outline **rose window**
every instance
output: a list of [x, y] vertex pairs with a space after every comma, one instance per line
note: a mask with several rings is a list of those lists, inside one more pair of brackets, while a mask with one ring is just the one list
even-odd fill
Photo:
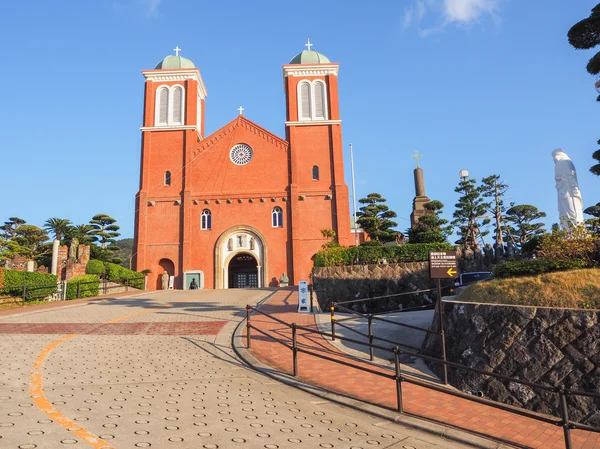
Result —
[[252, 158], [253, 154], [253, 150], [249, 145], [245, 144], [237, 144], [231, 149], [230, 154], [230, 158], [233, 163], [237, 165], [244, 165], [250, 162]]

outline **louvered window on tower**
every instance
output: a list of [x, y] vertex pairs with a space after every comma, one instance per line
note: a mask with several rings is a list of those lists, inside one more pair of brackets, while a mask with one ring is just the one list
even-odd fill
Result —
[[325, 110], [325, 85], [321, 82], [317, 82], [313, 85], [314, 93], [315, 103], [314, 112], [314, 119], [326, 119]]
[[168, 121], [168, 112], [169, 90], [167, 87], [164, 87], [159, 90], [158, 101], [158, 125], [166, 125]]
[[300, 119], [309, 120], [311, 119], [311, 85], [307, 82], [303, 82], [300, 86]]
[[175, 124], [182, 125], [182, 90], [180, 87], [176, 87], [173, 91], [173, 118], [172, 122]]

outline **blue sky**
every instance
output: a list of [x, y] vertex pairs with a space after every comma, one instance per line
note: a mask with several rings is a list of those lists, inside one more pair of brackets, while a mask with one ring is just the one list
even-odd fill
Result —
[[551, 151], [562, 146], [576, 165], [585, 208], [600, 201], [600, 179], [588, 173], [599, 132], [600, 105], [585, 66], [594, 51], [578, 51], [569, 46], [565, 34], [574, 23], [588, 16], [596, 0], [499, 0], [305, 1], [301, 4], [277, 1], [111, 0], [46, 2], [41, 0], [3, 3], [0, 36], [2, 47], [0, 139], [4, 193], [0, 198], [0, 222], [16, 215], [40, 227], [48, 217], [68, 218], [76, 224], [87, 223], [95, 213], [106, 213], [118, 219], [124, 237], [133, 237], [134, 199], [138, 186], [143, 85], [142, 69], [150, 69], [177, 46], [199, 67], [209, 93], [206, 106], [206, 131], [207, 135], [236, 117], [240, 104], [246, 117], [284, 138], [284, 99], [281, 66], [304, 48], [308, 36], [317, 50], [340, 64], [340, 102], [344, 138], [346, 181], [350, 187], [349, 143], [354, 145], [357, 198], [379, 191], [398, 214], [398, 229], [406, 230], [414, 196], [412, 152], [421, 152], [428, 197], [444, 202], [446, 218], [450, 218], [459, 195], [454, 192], [460, 169], [468, 169], [477, 180], [497, 172], [510, 187], [507, 197], [518, 204], [532, 204], [548, 214], [548, 225], [558, 220]]

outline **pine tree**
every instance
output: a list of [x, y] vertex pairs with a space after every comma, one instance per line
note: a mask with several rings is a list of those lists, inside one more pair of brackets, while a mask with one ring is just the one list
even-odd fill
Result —
[[583, 211], [585, 215], [589, 215], [593, 218], [586, 219], [585, 222], [587, 228], [590, 233], [600, 236], [600, 202], [594, 206], [590, 206]]
[[45, 230], [33, 225], [24, 224], [18, 227], [15, 234], [14, 241], [18, 244], [17, 253], [29, 258], [36, 260], [45, 255], [50, 253], [52, 249], [51, 244], [47, 243], [48, 239], [48, 236]]
[[461, 195], [454, 211], [452, 225], [459, 227], [459, 239], [454, 243], [474, 247], [478, 244], [477, 238], [481, 238], [481, 247], [484, 243], [482, 238], [490, 232], [487, 231], [481, 231], [481, 227], [489, 224], [490, 220], [481, 218], [487, 211], [489, 204], [485, 202], [481, 196], [480, 189], [477, 188], [475, 179], [469, 178], [462, 178], [454, 192], [461, 193]]
[[8, 221], [4, 222], [4, 225], [0, 229], [2, 232], [0, 236], [8, 240], [12, 240], [16, 236], [16, 232], [18, 228], [26, 223], [26, 221], [18, 217], [10, 217]]
[[505, 231], [505, 238], [515, 242], [519, 248], [534, 238], [540, 236], [545, 233], [544, 224], [540, 222], [534, 223], [538, 219], [546, 217], [546, 213], [539, 211], [535, 206], [529, 205], [517, 205], [511, 204], [511, 206], [506, 212], [505, 219], [508, 224]]
[[494, 222], [494, 240], [498, 246], [504, 246], [502, 227], [502, 217], [507, 208], [504, 205], [503, 198], [505, 193], [508, 189], [508, 186], [501, 181], [499, 175], [492, 175], [482, 179], [482, 183], [479, 189], [483, 197], [491, 200], [486, 204], [488, 213], [492, 215]]
[[[590, 168], [590, 172], [597, 176], [600, 176], [600, 149], [598, 150], [597, 150], [592, 154], [592, 158], [599, 162]], [[600, 140], [598, 140], [598, 144], [600, 145]]]
[[107, 243], [115, 243], [115, 239], [121, 234], [117, 232], [120, 228], [118, 225], [114, 224], [117, 220], [105, 214], [97, 214], [90, 221], [91, 226], [95, 227], [94, 235], [97, 236], [103, 250], [107, 248]]
[[410, 243], [442, 243], [447, 241], [447, 237], [452, 233], [452, 226], [448, 225], [449, 221], [440, 217], [443, 211], [444, 204], [437, 200], [433, 200], [423, 205], [426, 211], [424, 215], [420, 217], [415, 225], [407, 230], [408, 237]]
[[[577, 49], [590, 49], [595, 47], [600, 44], [600, 4], [597, 4], [591, 11], [590, 16], [573, 25], [568, 32], [568, 39], [570, 44]], [[600, 73], [600, 51], [591, 58], [586, 67], [588, 72], [593, 75]]]
[[362, 198], [358, 201], [364, 205], [357, 214], [358, 217], [357, 222], [361, 228], [365, 231], [373, 243], [370, 244], [381, 244], [395, 241], [398, 232], [392, 229], [398, 224], [390, 219], [397, 217], [397, 214], [389, 209], [385, 202], [387, 200], [377, 193], [369, 193], [366, 198]]

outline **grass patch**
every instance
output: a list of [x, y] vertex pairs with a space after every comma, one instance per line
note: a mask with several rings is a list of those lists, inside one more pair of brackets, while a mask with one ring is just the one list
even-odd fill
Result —
[[495, 279], [489, 282], [482, 282], [469, 286], [456, 297], [456, 301], [517, 305], [551, 307], [595, 309], [600, 309], [600, 269], [581, 269], [577, 270], [542, 274], [535, 276], [501, 279]]

